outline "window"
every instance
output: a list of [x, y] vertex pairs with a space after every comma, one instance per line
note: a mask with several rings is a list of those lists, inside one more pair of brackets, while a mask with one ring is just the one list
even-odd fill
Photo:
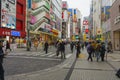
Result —
[[17, 3], [17, 13], [22, 15], [23, 13], [23, 5], [19, 3]]

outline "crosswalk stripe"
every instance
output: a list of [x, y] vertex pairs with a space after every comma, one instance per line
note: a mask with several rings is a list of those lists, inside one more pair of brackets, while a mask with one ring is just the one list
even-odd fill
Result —
[[46, 56], [52, 54], [52, 52], [50, 52], [46, 54], [45, 53], [42, 55], [39, 56]]
[[57, 54], [52, 54], [47, 57], [50, 57], [55, 56]]
[[72, 54], [69, 54], [65, 56], [67, 57], [65, 58], [69, 58]]

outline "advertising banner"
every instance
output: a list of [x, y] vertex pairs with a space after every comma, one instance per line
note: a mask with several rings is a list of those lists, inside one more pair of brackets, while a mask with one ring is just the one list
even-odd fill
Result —
[[68, 9], [68, 13], [70, 14], [70, 16], [74, 15], [72, 13], [72, 9]]
[[12, 29], [16, 29], [16, 0], [2, 0], [1, 3], [1, 27], [9, 28]]

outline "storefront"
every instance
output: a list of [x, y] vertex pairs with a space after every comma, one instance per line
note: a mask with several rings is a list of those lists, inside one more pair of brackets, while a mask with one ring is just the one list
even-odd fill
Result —
[[113, 48], [113, 50], [120, 51], [120, 14], [119, 16], [120, 12], [120, 0], [116, 0], [113, 4], [110, 11], [111, 15], [110, 13], [111, 19], [111, 40]]

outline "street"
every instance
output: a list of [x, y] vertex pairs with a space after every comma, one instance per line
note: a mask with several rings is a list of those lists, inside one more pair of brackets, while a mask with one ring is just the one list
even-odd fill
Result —
[[[33, 52], [29, 51], [31, 52], [19, 51], [14, 51], [9, 54], [8, 55], [4, 60], [4, 66], [5, 72], [5, 76], [20, 74], [32, 72], [42, 70], [47, 69], [51, 67], [53, 67], [63, 62], [65, 59], [61, 59], [61, 58], [60, 54], [57, 58], [55, 51], [56, 53], [56, 48], [52, 46], [52, 48], [50, 48], [48, 54], [44, 54], [46, 53], [42, 50], [34, 51], [32, 48]], [[70, 52], [68, 49], [70, 48], [67, 48], [66, 53], [66, 58], [70, 57], [72, 54], [68, 52]]]
[[[94, 59], [93, 62], [87, 61], [86, 59], [88, 55], [85, 49], [81, 52], [84, 56], [78, 59], [75, 59], [75, 54], [74, 54], [70, 53], [70, 50], [68, 45], [66, 49], [66, 53], [67, 55], [72, 54], [67, 59], [63, 60], [54, 56], [50, 57], [48, 57], [48, 55], [43, 56], [37, 55], [39, 56], [24, 56], [18, 55], [20, 56], [15, 55], [13, 56], [9, 55], [7, 58], [6, 57], [4, 62], [5, 70], [5, 76], [6, 80], [120, 80], [115, 76], [116, 70], [118, 70], [120, 67], [120, 58], [119, 60], [120, 55], [117, 53], [112, 54], [108, 54], [108, 56], [107, 61], [103, 62], [99, 61], [100, 62], [96, 62], [96, 58], [92, 58]], [[51, 53], [49, 56], [52, 55]], [[54, 47], [53, 49], [55, 50]], [[73, 52], [75, 53], [75, 51]]]

